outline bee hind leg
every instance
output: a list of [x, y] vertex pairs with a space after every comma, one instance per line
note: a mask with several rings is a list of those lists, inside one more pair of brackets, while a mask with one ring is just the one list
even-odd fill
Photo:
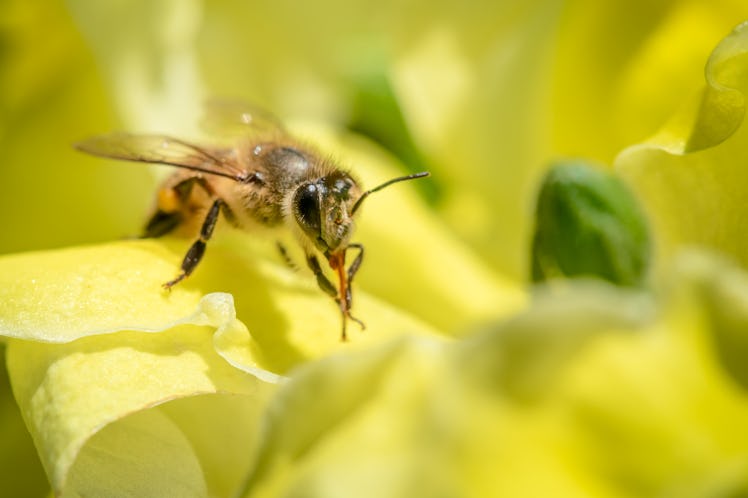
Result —
[[191, 246], [185, 256], [181, 265], [182, 272], [174, 279], [162, 285], [168, 291], [175, 285], [190, 275], [194, 270], [202, 258], [205, 252], [207, 242], [211, 237], [222, 208], [227, 209], [225, 202], [221, 199], [216, 199], [211, 206], [201, 227], [199, 238]]

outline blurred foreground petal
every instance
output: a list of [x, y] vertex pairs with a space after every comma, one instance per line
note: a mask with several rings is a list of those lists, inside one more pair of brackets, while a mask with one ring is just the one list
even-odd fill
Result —
[[[259, 454], [245, 490], [247, 496], [258, 497], [303, 494], [307, 496], [601, 496], [735, 496], [745, 492], [748, 485], [748, 436], [738, 429], [748, 415], [748, 397], [717, 346], [726, 334], [744, 336], [746, 328], [725, 328], [726, 323], [744, 323], [748, 300], [748, 280], [744, 274], [735, 282], [735, 266], [698, 254], [680, 258], [669, 286], [661, 289], [656, 299], [599, 283], [574, 283], [540, 295], [530, 309], [514, 318], [455, 344], [425, 338], [401, 340], [366, 352], [338, 355], [302, 368], [274, 396], [267, 414]], [[714, 308], [715, 296], [724, 294], [727, 285], [737, 309]]]

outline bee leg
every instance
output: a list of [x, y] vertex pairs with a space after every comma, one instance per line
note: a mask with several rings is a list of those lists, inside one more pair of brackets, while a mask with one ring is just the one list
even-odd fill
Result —
[[361, 320], [351, 315], [350, 310], [352, 306], [352, 281], [359, 269], [362, 263], [364, 254], [364, 248], [362, 244], [356, 243], [351, 243], [347, 247], [357, 249], [360, 251], [347, 270], [347, 278], [346, 295], [344, 296], [346, 313], [347, 317], [356, 322], [360, 326], [362, 330], [365, 330], [366, 326]]
[[337, 289], [324, 274], [317, 258], [313, 255], [307, 255], [307, 264], [314, 274], [317, 280], [318, 285], [323, 292], [336, 299], [337, 299]]
[[298, 267], [295, 262], [291, 258], [289, 254], [287, 247], [281, 242], [277, 240], [276, 245], [281, 256], [284, 261], [288, 267], [295, 271], [298, 271]]
[[319, 287], [324, 292], [334, 299], [341, 309], [342, 317], [342, 332], [341, 337], [342, 341], [347, 341], [346, 330], [346, 317], [350, 315], [345, 310], [345, 301], [338, 297], [338, 293], [336, 288], [324, 274], [317, 258], [313, 255], [307, 255], [307, 262], [309, 267], [315, 275]]
[[192, 176], [185, 179], [170, 187], [166, 187], [159, 191], [157, 210], [151, 217], [145, 227], [141, 238], [155, 238], [160, 237], [169, 233], [179, 226], [183, 220], [183, 216], [180, 208], [187, 202], [195, 184], [200, 186], [211, 195], [213, 194], [204, 178], [197, 176]]
[[168, 290], [191, 274], [204, 255], [207, 241], [211, 238], [214, 229], [220, 212], [225, 203], [222, 199], [216, 199], [209, 210], [201, 227], [199, 238], [192, 245], [185, 256], [181, 265], [182, 273], [174, 279], [164, 284], [163, 287]]

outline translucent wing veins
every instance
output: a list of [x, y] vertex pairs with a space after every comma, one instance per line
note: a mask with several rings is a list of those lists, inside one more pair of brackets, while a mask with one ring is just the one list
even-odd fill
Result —
[[75, 144], [76, 149], [96, 156], [129, 161], [169, 165], [220, 176], [226, 177], [242, 182], [247, 181], [252, 175], [244, 169], [237, 166], [231, 149], [217, 149], [211, 150], [171, 137], [160, 135], [146, 135], [123, 133], [113, 133], [106, 135], [95, 136]]

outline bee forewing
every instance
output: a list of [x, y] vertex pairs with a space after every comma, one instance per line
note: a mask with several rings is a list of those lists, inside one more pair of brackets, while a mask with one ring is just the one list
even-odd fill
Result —
[[233, 151], [229, 149], [208, 149], [171, 137], [160, 135], [147, 135], [123, 133], [114, 133], [106, 135], [95, 136], [74, 144], [78, 150], [97, 156], [128, 161], [169, 165], [232, 178], [241, 178], [247, 174], [242, 169], [236, 166], [233, 157]]

